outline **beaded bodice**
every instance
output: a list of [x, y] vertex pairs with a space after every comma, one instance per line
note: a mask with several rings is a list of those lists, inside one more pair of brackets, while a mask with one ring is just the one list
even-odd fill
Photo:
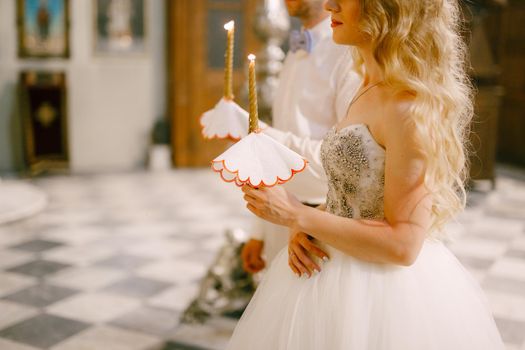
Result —
[[330, 130], [325, 137], [321, 149], [321, 157], [324, 169], [328, 178], [328, 190], [326, 206], [327, 211], [336, 215], [351, 218], [384, 219], [383, 205], [384, 187], [385, 150], [376, 142], [365, 124], [352, 124], [338, 131], [335, 127]]

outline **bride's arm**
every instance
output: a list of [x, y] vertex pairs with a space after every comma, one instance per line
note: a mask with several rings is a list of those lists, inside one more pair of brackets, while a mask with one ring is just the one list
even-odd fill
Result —
[[415, 138], [414, 124], [410, 123], [408, 117], [387, 122], [384, 126], [387, 131], [384, 136], [384, 143], [386, 150], [384, 204], [384, 220], [353, 219], [341, 217], [305, 206], [282, 188], [278, 187], [259, 190], [244, 188], [249, 209], [258, 216], [278, 224], [289, 226], [292, 230], [304, 232], [352, 256], [370, 262], [409, 265], [415, 261], [431, 223], [431, 198], [424, 184], [425, 162]]

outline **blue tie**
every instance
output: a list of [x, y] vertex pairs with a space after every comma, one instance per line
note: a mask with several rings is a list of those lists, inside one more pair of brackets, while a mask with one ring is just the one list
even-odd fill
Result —
[[310, 32], [307, 30], [298, 31], [300, 30], [294, 30], [290, 33], [289, 44], [290, 50], [295, 53], [299, 50], [303, 50], [308, 53], [310, 53], [312, 48], [312, 38]]

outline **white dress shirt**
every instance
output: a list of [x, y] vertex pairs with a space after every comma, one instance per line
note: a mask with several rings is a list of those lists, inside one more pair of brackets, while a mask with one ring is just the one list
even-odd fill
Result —
[[[353, 69], [353, 62], [349, 46], [336, 45], [332, 39], [329, 17], [309, 30], [312, 41], [312, 48], [310, 54], [303, 50], [288, 53], [283, 66], [272, 109], [273, 119], [273, 127], [264, 128], [265, 133], [306, 158], [309, 162], [306, 169], [283, 186], [303, 202], [314, 203], [324, 203], [327, 191], [327, 180], [321, 164], [320, 149], [323, 137], [330, 129], [345, 117], [349, 103], [361, 84], [361, 78]], [[263, 220], [257, 219], [253, 226], [252, 237], [265, 240], [265, 225], [262, 224]]]

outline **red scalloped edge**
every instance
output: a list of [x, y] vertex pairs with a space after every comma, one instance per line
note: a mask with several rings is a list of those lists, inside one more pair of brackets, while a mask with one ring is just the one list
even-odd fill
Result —
[[236, 137], [232, 136], [229, 132], [226, 136], [218, 136], [218, 134], [215, 134], [211, 136], [209, 136], [204, 133], [204, 129], [205, 125], [202, 122], [202, 118], [204, 115], [203, 113], [199, 118], [199, 123], [201, 127], [201, 135], [202, 135], [204, 139], [209, 140], [215, 139], [228, 140], [235, 142], [239, 141], [242, 137]]
[[[211, 161], [213, 171], [219, 173], [222, 180], [229, 183], [234, 182], [236, 186], [241, 187], [247, 184], [253, 188], [266, 187], [273, 187], [279, 184], [283, 184], [287, 182], [296, 174], [301, 172], [307, 167], [308, 161], [303, 158], [303, 166], [300, 170], [291, 169], [291, 173], [290, 177], [286, 179], [281, 179], [279, 176], [274, 184], [269, 185], [261, 181], [262, 185], [261, 184], [257, 185], [252, 184], [249, 177], [246, 180], [242, 181], [239, 180], [240, 184], [236, 181], [238, 178], [238, 170], [233, 171], [229, 169], [226, 165], [224, 160], [219, 161], [215, 162], [216, 161]], [[228, 180], [224, 178], [223, 173], [224, 168], [230, 173], [237, 174], [232, 180]], [[221, 170], [217, 170], [213, 167], [213, 163], [222, 162], [223, 167]]]

